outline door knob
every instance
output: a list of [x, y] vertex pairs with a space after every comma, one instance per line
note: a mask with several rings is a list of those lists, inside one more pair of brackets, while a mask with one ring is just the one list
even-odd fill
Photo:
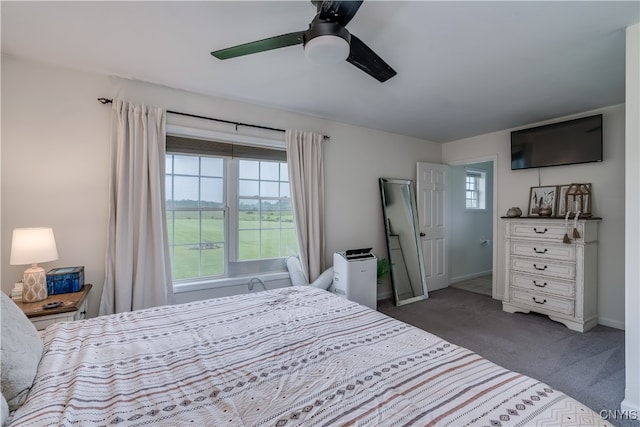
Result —
[[420, 237], [424, 237], [427, 235], [425, 233], [421, 232], [420, 233]]

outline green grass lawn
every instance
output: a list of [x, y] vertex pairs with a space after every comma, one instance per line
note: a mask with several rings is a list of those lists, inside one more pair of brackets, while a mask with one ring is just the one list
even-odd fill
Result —
[[[220, 275], [224, 274], [225, 234], [223, 212], [202, 212], [202, 220], [199, 212], [176, 211], [167, 213], [167, 219], [170, 251], [173, 263], [173, 279], [181, 279]], [[297, 243], [291, 212], [266, 212], [260, 213], [249, 211], [242, 211], [239, 220], [239, 248], [238, 261], [280, 257], [297, 253]]]

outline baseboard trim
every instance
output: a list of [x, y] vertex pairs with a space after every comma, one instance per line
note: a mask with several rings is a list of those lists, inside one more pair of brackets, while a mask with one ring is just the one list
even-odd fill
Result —
[[492, 269], [486, 271], [473, 273], [455, 277], [451, 277], [449, 280], [450, 284], [459, 282], [472, 279], [479, 277], [485, 276], [493, 273]]
[[608, 318], [599, 317], [598, 320], [598, 324], [622, 330], [625, 330], [625, 325], [624, 321], [621, 321]]
[[384, 292], [379, 292], [377, 295], [377, 299], [378, 301], [387, 299], [391, 299], [393, 295], [391, 291], [386, 291]]
[[636, 415], [640, 413], [640, 405], [636, 402], [632, 402], [628, 399], [625, 398], [621, 403], [621, 410], [623, 411], [627, 411], [635, 413]]

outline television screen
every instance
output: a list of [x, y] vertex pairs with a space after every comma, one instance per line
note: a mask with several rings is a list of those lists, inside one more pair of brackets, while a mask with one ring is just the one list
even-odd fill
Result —
[[602, 114], [516, 131], [511, 132], [511, 170], [594, 162], [603, 161], [602, 124]]

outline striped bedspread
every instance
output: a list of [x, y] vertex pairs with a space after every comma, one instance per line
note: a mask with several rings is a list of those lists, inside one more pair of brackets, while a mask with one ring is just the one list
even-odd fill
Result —
[[309, 286], [295, 287], [151, 309], [53, 325], [44, 332], [45, 351], [27, 402], [8, 420], [11, 425], [237, 426], [356, 425], [379, 426], [434, 425], [464, 426], [607, 425], [594, 412], [578, 402], [540, 382], [502, 368], [465, 349], [372, 310]]

